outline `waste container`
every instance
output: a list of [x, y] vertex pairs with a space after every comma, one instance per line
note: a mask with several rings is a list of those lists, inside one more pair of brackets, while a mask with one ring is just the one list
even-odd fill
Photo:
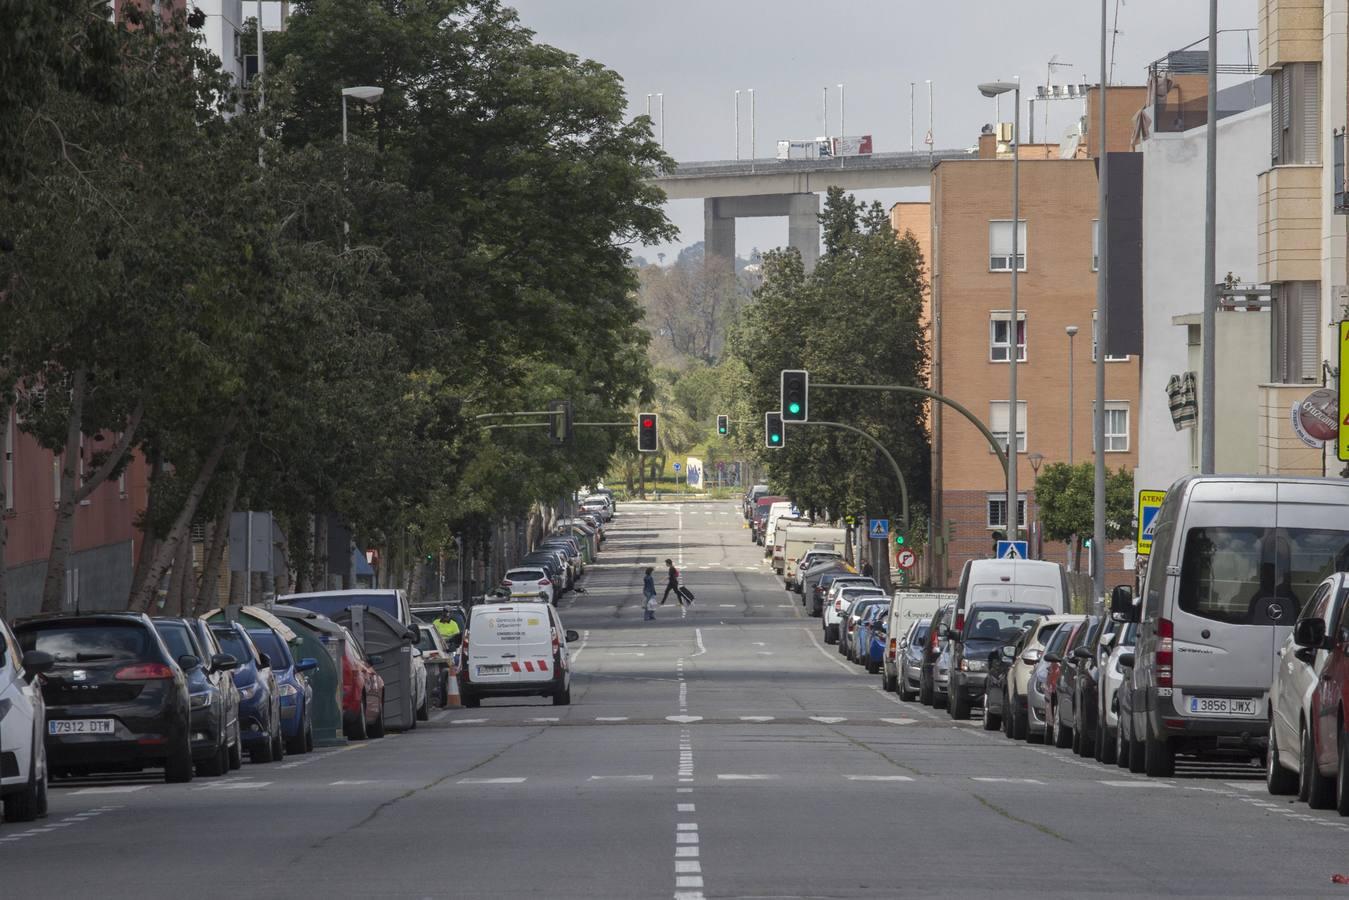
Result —
[[408, 626], [382, 610], [355, 604], [336, 616], [334, 621], [349, 628], [368, 657], [379, 657], [380, 661], [373, 665], [385, 682], [384, 705], [384, 725], [398, 731], [415, 729], [419, 710], [424, 717], [427, 713], [426, 668], [419, 655], [412, 652], [417, 640], [416, 626]]
[[341, 661], [345, 652], [346, 633], [341, 626], [324, 616], [302, 608], [278, 605], [271, 608], [271, 613], [287, 623], [297, 634], [306, 655], [318, 659], [319, 667], [307, 674], [314, 692], [313, 727], [316, 744], [335, 745], [346, 743], [343, 727], [341, 700], [342, 673]]

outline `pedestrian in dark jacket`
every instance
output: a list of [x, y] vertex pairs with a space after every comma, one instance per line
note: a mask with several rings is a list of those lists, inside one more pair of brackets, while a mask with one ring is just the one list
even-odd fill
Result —
[[663, 606], [672, 590], [675, 593], [677, 601], [679, 601], [679, 571], [674, 565], [671, 559], [666, 559], [665, 562], [667, 566], [667, 584], [664, 592], [660, 602]]
[[654, 611], [657, 593], [653, 573], [653, 567], [646, 567], [643, 582], [643, 598], [644, 620], [655, 620]]
[[871, 562], [868, 560], [863, 563], [861, 574], [866, 577], [873, 577], [873, 568]]

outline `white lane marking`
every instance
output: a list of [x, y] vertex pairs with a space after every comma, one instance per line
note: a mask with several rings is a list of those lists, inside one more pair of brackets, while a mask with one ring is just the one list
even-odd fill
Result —
[[895, 775], [846, 775], [846, 779], [851, 781], [874, 782], [911, 782], [915, 779], [909, 776]]
[[834, 724], [847, 721], [846, 717], [820, 716], [810, 716], [809, 719], [824, 724]]
[[676, 805], [676, 812], [695, 812], [695, 804], [691, 803], [680, 803]]
[[536, 717], [528, 719], [527, 721], [544, 723], [549, 722], [556, 722], [560, 721], [559, 717]]
[[781, 776], [774, 774], [718, 774], [716, 779], [728, 781], [771, 780], [776, 780]]
[[696, 833], [689, 833], [681, 832], [676, 834], [676, 844], [699, 844], [699, 835]]
[[690, 788], [684, 788], [676, 788], [676, 793], [692, 793], [694, 789]]
[[475, 785], [480, 784], [517, 784], [526, 782], [526, 777], [499, 777], [497, 778], [472, 778], [460, 779], [457, 784]]
[[594, 721], [601, 722], [617, 722], [628, 721], [630, 717], [622, 716], [597, 716]]
[[775, 717], [771, 716], [741, 716], [738, 718], [742, 721], [755, 722], [765, 722], [774, 721]]
[[721, 608], [734, 608], [737, 606], [734, 604], [719, 604], [720, 609]]
[[1172, 788], [1176, 786], [1171, 783], [1149, 780], [1102, 780], [1097, 783], [1107, 786], [1135, 788], [1139, 787], [1146, 788]]
[[573, 665], [577, 659], [586, 648], [591, 634], [589, 630], [582, 631], [582, 640], [580, 646], [574, 651], [570, 651], [569, 660]]
[[589, 777], [589, 781], [653, 781], [654, 775], [648, 774], [643, 775], [593, 775]]
[[911, 718], [881, 718], [880, 721], [896, 725], [906, 725], [913, 724], [918, 720]]
[[695, 631], [696, 642], [698, 649], [691, 657], [696, 657], [704, 654], [707, 652], [704, 643], [701, 628], [696, 628]]
[[700, 873], [701, 869], [700, 862], [688, 860], [675, 860], [675, 869], [676, 873]]
[[695, 846], [677, 846], [675, 855], [678, 857], [699, 857], [699, 847]]
[[353, 786], [379, 783], [377, 781], [371, 780], [339, 780], [330, 783], [330, 786]]
[[123, 786], [94, 787], [81, 789], [73, 792], [71, 796], [90, 795], [113, 794], [124, 794], [136, 792], [145, 789], [149, 785], [127, 785]]
[[1267, 790], [1266, 786], [1264, 782], [1256, 781], [1251, 782], [1225, 782], [1225, 786], [1238, 790], [1254, 792], [1263, 792]]
[[990, 783], [1007, 783], [1024, 784], [1043, 785], [1044, 782], [1031, 778], [1002, 777], [988, 776], [975, 776], [971, 778], [972, 781]]
[[677, 823], [677, 832], [698, 831], [698, 825], [695, 823]]
[[488, 719], [456, 719], [450, 723], [454, 725], [475, 724], [487, 723]]

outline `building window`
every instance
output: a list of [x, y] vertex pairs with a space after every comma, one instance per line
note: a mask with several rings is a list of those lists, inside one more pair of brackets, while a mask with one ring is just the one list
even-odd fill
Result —
[[1271, 380], [1277, 383], [1291, 384], [1319, 382], [1321, 371], [1320, 336], [1320, 281], [1301, 281], [1279, 283], [1272, 286], [1272, 314]]
[[1100, 235], [1099, 220], [1092, 220], [1092, 252], [1091, 271], [1099, 271], [1100, 247]]
[[[1006, 528], [1008, 524], [1007, 519], [1007, 496], [1005, 492], [998, 494], [988, 494], [986, 498], [987, 518], [987, 528]], [[1018, 494], [1018, 525], [1023, 528], [1026, 524], [1026, 494]]]
[[1316, 62], [1297, 62], [1287, 64], [1271, 76], [1271, 159], [1273, 165], [1300, 164], [1317, 164], [1321, 163], [1320, 144], [1320, 64]]
[[[1008, 417], [1008, 403], [1004, 401], [990, 402], [989, 429], [1005, 451], [1007, 451], [1009, 426]], [[1026, 453], [1027, 407], [1027, 401], [1017, 401], [1017, 419], [1016, 428], [1017, 444], [1016, 453]]]
[[[1130, 446], [1129, 435], [1129, 403], [1125, 401], [1107, 401], [1105, 405], [1104, 426], [1106, 452], [1127, 452]], [[1096, 449], [1095, 434], [1092, 428], [1093, 453]], [[1096, 408], [1093, 402], [1093, 413]]]
[[16, 430], [15, 426], [16, 418], [15, 412], [11, 408], [6, 424], [6, 439], [3, 463], [3, 484], [5, 495], [4, 511], [11, 511], [15, 508], [14, 489], [14, 462]]
[[[1091, 358], [1094, 363], [1097, 359], [1098, 337], [1097, 319], [1095, 312], [1093, 312], [1092, 321], [1092, 347]], [[1106, 354], [1106, 362], [1125, 362], [1129, 359], [1128, 355], [1119, 356]]]
[[240, 33], [236, 30], [232, 30], [233, 40], [234, 58], [238, 61], [242, 61], [243, 57], [241, 37]]
[[[1011, 322], [1009, 311], [993, 311], [990, 316], [990, 345], [989, 358], [991, 362], [1008, 362], [1010, 356]], [[1027, 360], [1026, 345], [1026, 320], [1025, 313], [1019, 311], [1016, 331], [1017, 351], [1017, 360], [1023, 362]]]
[[[989, 271], [1012, 271], [1012, 245], [1013, 241], [1012, 224], [1011, 220], [994, 220], [989, 222]], [[1019, 220], [1017, 231], [1017, 271], [1026, 271], [1027, 235], [1026, 220]]]

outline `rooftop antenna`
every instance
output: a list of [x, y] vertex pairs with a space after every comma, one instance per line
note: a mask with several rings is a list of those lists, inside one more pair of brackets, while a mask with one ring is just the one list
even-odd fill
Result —
[[[1114, 20], [1112, 27], [1112, 32], [1109, 69], [1110, 73], [1110, 81], [1114, 84], [1114, 72], [1116, 57], [1116, 47], [1118, 36], [1122, 33], [1118, 28], [1119, 10], [1124, 0], [1116, 0]], [[1216, 52], [1216, 48], [1210, 48], [1210, 52]]]
[[[1072, 64], [1059, 61], [1059, 57], [1055, 54], [1049, 60], [1047, 64], [1047, 76], [1045, 84], [1046, 88], [1047, 99], [1054, 96], [1053, 92], [1054, 74], [1056, 69], [1063, 68], [1071, 68]], [[1049, 105], [1047, 101], [1045, 104], [1044, 123], [1044, 132], [1047, 140], [1049, 133]]]

